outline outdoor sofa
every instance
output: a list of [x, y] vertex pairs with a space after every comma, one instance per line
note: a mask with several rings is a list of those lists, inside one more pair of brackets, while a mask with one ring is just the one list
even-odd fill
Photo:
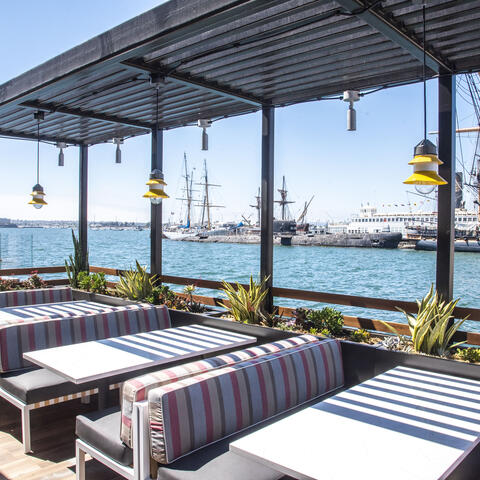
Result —
[[[59, 318], [47, 319], [0, 325], [0, 396], [21, 410], [23, 443], [25, 452], [31, 451], [30, 425], [30, 411], [50, 405], [80, 398], [84, 398], [97, 393], [96, 384], [87, 384], [77, 385], [50, 371], [33, 366], [23, 358], [23, 353], [30, 351], [148, 331], [169, 328], [171, 324], [168, 308], [161, 306], [148, 306], [136, 304], [109, 308], [105, 313]], [[8, 302], [2, 294], [9, 294], [13, 292], [1, 292], [0, 296], [6, 305], [12, 306], [14, 301], [30, 302], [34, 299], [49, 302], [54, 298], [62, 298], [57, 301], [67, 301], [72, 299], [70, 289], [46, 289], [35, 296], [29, 295], [8, 296]], [[109, 388], [118, 388], [118, 383], [129, 376], [115, 378]]]
[[233, 435], [245, 434], [257, 425], [310, 401], [321, 397], [342, 387], [344, 380], [340, 342], [330, 339], [322, 339], [309, 335], [303, 335], [165, 369], [129, 380], [122, 385], [121, 407], [77, 417], [76, 434], [77, 480], [85, 480], [85, 454], [87, 453], [127, 479], [147, 479], [158, 464], [158, 479], [185, 480], [191, 479], [272, 480], [282, 478], [282, 474], [230, 453], [227, 447]]

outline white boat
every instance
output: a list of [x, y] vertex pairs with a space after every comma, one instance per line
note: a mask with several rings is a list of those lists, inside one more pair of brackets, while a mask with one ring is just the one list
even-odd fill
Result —
[[[415, 211], [378, 212], [376, 207], [368, 205], [361, 207], [359, 214], [351, 217], [349, 221], [333, 224], [329, 224], [327, 231], [330, 233], [380, 233], [384, 232], [399, 233], [404, 237], [416, 230], [422, 230], [426, 228], [436, 228], [437, 220], [437, 212]], [[455, 211], [455, 225], [457, 229], [474, 232], [479, 230], [478, 212], [468, 211], [462, 208], [457, 208]]]

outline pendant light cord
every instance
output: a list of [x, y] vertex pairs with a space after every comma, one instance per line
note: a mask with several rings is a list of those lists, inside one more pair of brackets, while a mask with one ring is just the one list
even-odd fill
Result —
[[39, 184], [39, 166], [40, 166], [39, 162], [39, 158], [40, 138], [40, 118], [37, 118], [37, 184]]
[[427, 140], [427, 101], [426, 97], [427, 93], [426, 88], [426, 40], [425, 42], [426, 36], [426, 9], [425, 2], [423, 2], [422, 12], [423, 14], [423, 82], [424, 118], [424, 139]]

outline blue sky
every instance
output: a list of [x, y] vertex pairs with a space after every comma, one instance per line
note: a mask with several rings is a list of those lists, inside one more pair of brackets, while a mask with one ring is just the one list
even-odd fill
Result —
[[[358, 130], [354, 132], [346, 132], [346, 104], [340, 101], [314, 102], [278, 109], [276, 113], [275, 165], [276, 189], [285, 174], [293, 205], [290, 209], [295, 216], [300, 211], [304, 201], [315, 195], [308, 217], [309, 221], [341, 219], [357, 211], [361, 203], [369, 202], [378, 206], [420, 201], [414, 196], [406, 194], [407, 188], [402, 182], [410, 173], [409, 161], [415, 144], [422, 138], [422, 88], [419, 84], [380, 91], [364, 97], [356, 105]], [[217, 220], [238, 220], [243, 215], [256, 217], [251, 205], [258, 188], [260, 176], [260, 113], [215, 122], [209, 130], [210, 149], [207, 153], [200, 150], [201, 130], [194, 126], [165, 132], [164, 171], [171, 199], [164, 202], [165, 218], [178, 220], [182, 205], [175, 198], [181, 196], [181, 173], [184, 150], [198, 181], [204, 157], [208, 160], [210, 181], [223, 186], [213, 192], [214, 201], [227, 207], [214, 212]], [[0, 57], [3, 61], [0, 76], [1, 83], [114, 26], [159, 4], [159, 0], [110, 0], [71, 2], [55, 0], [4, 2], [0, 19]], [[36, 146], [34, 142], [0, 139], [0, 217], [35, 219], [75, 219], [78, 211], [78, 150], [72, 147], [65, 150], [65, 168], [57, 167], [57, 148], [41, 144], [41, 182], [47, 194], [48, 206], [38, 211], [27, 205], [31, 188], [35, 182]], [[149, 217], [149, 205], [142, 197], [150, 165], [150, 136], [128, 140], [122, 147], [123, 164], [114, 164], [114, 146], [107, 144], [90, 147], [89, 214], [92, 220], [146, 221]], [[436, 130], [437, 86], [435, 80], [428, 83], [428, 129]], [[473, 112], [465, 102], [458, 100], [458, 115], [461, 127], [474, 124]], [[464, 138], [462, 146], [466, 163], [472, 162], [474, 136]], [[433, 204], [414, 207], [430, 210]]]

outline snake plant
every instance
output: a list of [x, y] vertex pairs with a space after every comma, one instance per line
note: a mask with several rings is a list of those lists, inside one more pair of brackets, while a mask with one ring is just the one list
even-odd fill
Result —
[[223, 280], [223, 288], [221, 289], [226, 295], [231, 305], [221, 304], [224, 308], [228, 309], [236, 320], [243, 323], [258, 324], [262, 324], [265, 320], [265, 316], [262, 310], [262, 305], [267, 294], [266, 283], [269, 278], [265, 278], [260, 282], [254, 281], [251, 275], [249, 285], [247, 289], [237, 282], [235, 286]]
[[72, 238], [74, 249], [74, 255], [69, 255], [69, 259], [65, 261], [65, 265], [66, 271], [70, 285], [74, 288], [78, 288], [78, 277], [81, 271], [88, 272], [89, 270], [88, 251], [83, 254], [79, 241], [75, 235], [74, 231], [72, 229]]
[[414, 351], [441, 356], [446, 356], [451, 349], [465, 342], [451, 343], [453, 336], [467, 318], [454, 322], [453, 312], [459, 299], [448, 302], [442, 299], [432, 285], [428, 293], [421, 301], [417, 300], [418, 312], [416, 316], [410, 314], [399, 308], [398, 308], [406, 317], [412, 337]]
[[142, 301], [151, 296], [157, 279], [156, 275], [151, 276], [147, 271], [146, 268], [141, 266], [137, 260], [136, 263], [136, 270], [132, 269], [122, 272], [119, 277], [119, 282], [117, 285], [116, 289], [119, 294], [133, 300]]

